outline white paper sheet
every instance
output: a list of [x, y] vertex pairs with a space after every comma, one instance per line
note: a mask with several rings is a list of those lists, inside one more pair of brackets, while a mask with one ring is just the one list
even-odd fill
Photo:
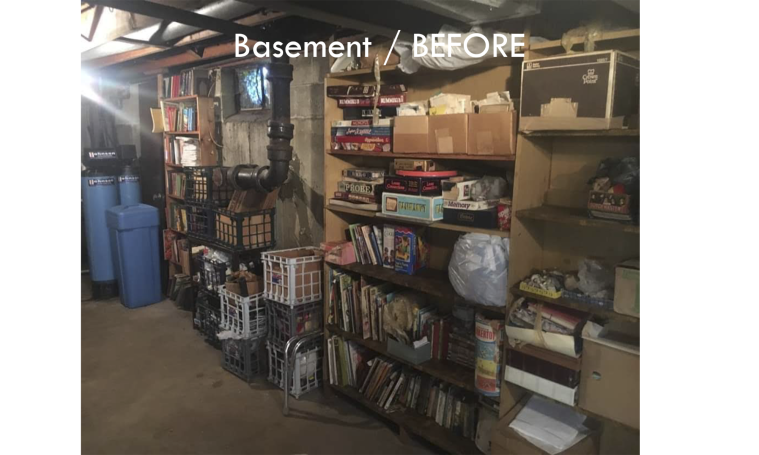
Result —
[[534, 394], [524, 407], [511, 423], [510, 427], [530, 442], [551, 455], [555, 455], [569, 448], [587, 436], [588, 430], [583, 424], [586, 416], [577, 413], [571, 408], [545, 399]]

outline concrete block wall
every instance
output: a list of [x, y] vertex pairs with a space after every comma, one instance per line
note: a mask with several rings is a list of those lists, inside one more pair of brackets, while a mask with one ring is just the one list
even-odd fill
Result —
[[[324, 238], [323, 221], [324, 191], [323, 173], [324, 153], [323, 124], [324, 120], [323, 78], [329, 69], [328, 58], [301, 57], [291, 60], [294, 69], [291, 87], [291, 120], [294, 126], [293, 159], [290, 164], [290, 177], [280, 190], [276, 211], [276, 232], [277, 248], [291, 248], [301, 246], [318, 245]], [[231, 115], [222, 121], [223, 147], [222, 158], [225, 166], [247, 163], [263, 165], [268, 164], [266, 148], [268, 141], [266, 134], [266, 123], [270, 117], [268, 109], [260, 112]], [[227, 90], [222, 83], [216, 90]]]

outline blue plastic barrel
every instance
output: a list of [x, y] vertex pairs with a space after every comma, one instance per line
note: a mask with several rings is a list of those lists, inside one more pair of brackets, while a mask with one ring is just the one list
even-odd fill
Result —
[[83, 205], [89, 262], [90, 275], [92, 280], [93, 297], [96, 299], [112, 297], [116, 295], [116, 278], [114, 272], [108, 228], [106, 222], [106, 211], [119, 203], [115, 176], [104, 172], [88, 170], [81, 177]]
[[110, 241], [116, 275], [118, 281], [121, 303], [128, 308], [135, 308], [157, 303], [162, 300], [160, 280], [159, 257], [159, 213], [157, 208], [143, 204], [129, 206], [119, 205], [107, 210], [107, 223], [110, 233]]
[[120, 205], [135, 205], [141, 203], [141, 198], [140, 177], [138, 171], [132, 166], [127, 165], [123, 169], [122, 173], [118, 177], [118, 182]]

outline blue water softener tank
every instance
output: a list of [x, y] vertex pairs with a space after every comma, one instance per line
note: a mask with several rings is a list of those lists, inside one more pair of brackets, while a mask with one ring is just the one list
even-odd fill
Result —
[[93, 170], [86, 170], [81, 177], [84, 215], [89, 260], [90, 274], [92, 281], [92, 291], [94, 299], [103, 299], [115, 296], [118, 290], [114, 271], [108, 229], [106, 223], [106, 210], [118, 204], [118, 192], [116, 184], [116, 176], [105, 172]]
[[138, 205], [141, 201], [141, 196], [140, 179], [138, 169], [131, 165], [125, 165], [120, 176], [118, 176], [118, 182], [120, 205]]
[[137, 308], [162, 301], [160, 280], [159, 257], [159, 213], [157, 208], [144, 204], [136, 205], [119, 205], [107, 210], [107, 223], [110, 233], [110, 241], [113, 254], [114, 267], [118, 283], [121, 303], [128, 308]]

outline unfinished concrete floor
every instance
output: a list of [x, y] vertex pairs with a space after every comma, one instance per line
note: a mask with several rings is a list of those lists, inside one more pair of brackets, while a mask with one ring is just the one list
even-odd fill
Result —
[[104, 301], [82, 301], [82, 449], [84, 454], [190, 454], [364, 454], [432, 454], [428, 448], [414, 442], [403, 444], [395, 431], [369, 413], [338, 396], [327, 400], [319, 390], [292, 401], [290, 418], [282, 415], [283, 392], [262, 379], [249, 386], [220, 367], [220, 352], [208, 345], [192, 327], [191, 314], [177, 309], [170, 301], [135, 310], [127, 310], [115, 299]]

